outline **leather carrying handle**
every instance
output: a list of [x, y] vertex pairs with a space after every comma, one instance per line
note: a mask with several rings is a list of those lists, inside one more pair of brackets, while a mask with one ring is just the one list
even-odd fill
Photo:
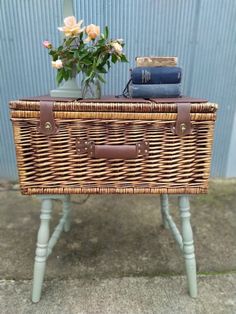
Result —
[[146, 156], [148, 156], [149, 152], [149, 143], [146, 141], [141, 141], [133, 145], [123, 144], [125, 145], [107, 145], [109, 144], [101, 145], [97, 145], [93, 142], [80, 139], [77, 139], [76, 144], [77, 153], [82, 154], [86, 153], [89, 157], [93, 158], [116, 159], [121, 159], [125, 160], [130, 159], [135, 159], [139, 157], [139, 155]]

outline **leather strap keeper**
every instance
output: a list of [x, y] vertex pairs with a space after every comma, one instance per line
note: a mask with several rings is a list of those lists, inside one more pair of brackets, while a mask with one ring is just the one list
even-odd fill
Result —
[[189, 103], [178, 103], [177, 106], [177, 117], [175, 125], [173, 128], [176, 135], [181, 136], [187, 135], [191, 133], [192, 131], [191, 117], [190, 114], [191, 108], [191, 104]]
[[[41, 100], [40, 103], [40, 120], [37, 128], [39, 132], [45, 135], [52, 135], [58, 133], [58, 127], [54, 119], [53, 110], [53, 102], [49, 101]], [[172, 126], [172, 129], [175, 134], [179, 136], [189, 135], [192, 131], [191, 117], [190, 115], [191, 107], [191, 103], [176, 103], [177, 107], [177, 117], [175, 125]], [[126, 147], [126, 151], [123, 147], [120, 150], [120, 154], [122, 150], [127, 152], [123, 155], [128, 154], [129, 155], [133, 149], [133, 147]], [[102, 151], [106, 150], [108, 155], [111, 156], [111, 150], [114, 148], [107, 147], [106, 148], [104, 144]], [[101, 154], [101, 148], [93, 148], [94, 150], [96, 149], [96, 155], [94, 152], [94, 156]], [[125, 145], [128, 146], [130, 145]], [[110, 157], [113, 158], [115, 157]]]
[[38, 131], [46, 135], [52, 135], [57, 133], [58, 131], [58, 127], [54, 119], [53, 110], [53, 102], [51, 101], [40, 101], [40, 120], [38, 126]]

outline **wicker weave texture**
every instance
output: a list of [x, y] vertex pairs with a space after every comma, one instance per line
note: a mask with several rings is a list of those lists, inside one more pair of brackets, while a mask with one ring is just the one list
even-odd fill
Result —
[[[51, 136], [45, 136], [37, 131], [38, 118], [15, 117], [13, 113], [13, 124], [21, 189], [23, 194], [29, 194], [106, 193], [186, 193], [190, 194], [203, 193], [207, 191], [213, 138], [214, 120], [211, 115], [209, 120], [200, 120], [192, 121], [194, 131], [190, 134], [182, 137], [173, 134], [170, 126], [176, 120], [154, 119], [129, 119], [85, 118], [67, 119], [57, 118], [56, 121], [59, 126], [59, 133]], [[90, 140], [99, 145], [109, 144], [114, 145], [128, 144], [134, 145], [139, 141], [148, 141], [150, 148], [149, 156], [140, 156], [135, 159], [126, 160], [116, 159], [111, 160], [103, 158], [98, 159], [89, 157], [86, 153], [78, 154], [76, 150], [76, 139]]]
[[[177, 103], [158, 103], [151, 101], [142, 102], [137, 98], [135, 104], [130, 98], [129, 102], [119, 102], [119, 98], [116, 102], [85, 102], [81, 101], [67, 102], [54, 102], [53, 106], [55, 112], [62, 111], [64, 115], [70, 112], [105, 112], [103, 113], [112, 112], [110, 113], [119, 112], [125, 112], [148, 113], [158, 113], [156, 112], [165, 113], [170, 113], [177, 112]], [[16, 100], [10, 102], [10, 108], [13, 110], [20, 111], [20, 110], [25, 112], [30, 111], [40, 111], [40, 101], [26, 101]], [[216, 113], [218, 105], [214, 103], [204, 102], [191, 103], [191, 113]], [[193, 101], [193, 99], [190, 99], [189, 102]]]

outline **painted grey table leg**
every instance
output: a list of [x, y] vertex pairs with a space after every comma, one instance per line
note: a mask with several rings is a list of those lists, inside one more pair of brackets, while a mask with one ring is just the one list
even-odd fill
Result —
[[71, 210], [70, 195], [66, 195], [65, 198], [65, 200], [63, 200], [63, 212], [65, 216], [64, 231], [67, 232], [70, 230], [71, 220]]
[[197, 288], [196, 267], [196, 263], [194, 250], [194, 246], [192, 230], [190, 222], [190, 212], [189, 197], [185, 195], [181, 195], [183, 196], [179, 196], [179, 205], [181, 221], [182, 228], [183, 248], [183, 252], [185, 260], [185, 262], [187, 277], [189, 292], [190, 296], [193, 297], [197, 297]]
[[166, 213], [170, 214], [169, 213], [169, 207], [168, 196], [167, 194], [163, 194], [161, 195], [160, 196], [160, 203], [161, 207], [162, 221], [165, 228], [169, 228], [169, 227], [166, 217]]
[[40, 217], [41, 221], [40, 227], [38, 232], [36, 252], [34, 268], [33, 283], [32, 300], [33, 302], [37, 302], [40, 300], [43, 282], [45, 271], [47, 257], [47, 253], [49, 237], [49, 224], [51, 216], [52, 206], [52, 200], [50, 199], [43, 199], [42, 202], [41, 213]]

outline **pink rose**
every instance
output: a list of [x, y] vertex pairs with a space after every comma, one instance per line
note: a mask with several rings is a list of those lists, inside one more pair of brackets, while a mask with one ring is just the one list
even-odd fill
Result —
[[48, 49], [52, 48], [52, 44], [48, 41], [46, 40], [44, 41], [43, 42], [43, 46]]

